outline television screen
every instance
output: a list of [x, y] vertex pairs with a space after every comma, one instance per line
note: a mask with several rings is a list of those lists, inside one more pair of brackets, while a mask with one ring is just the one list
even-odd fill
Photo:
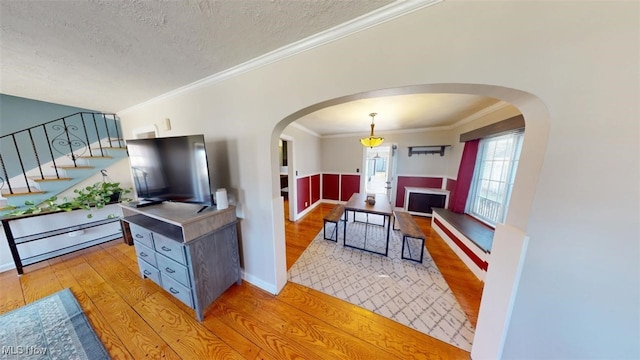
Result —
[[190, 135], [184, 136], [158, 138], [136, 139], [127, 140], [127, 146], [134, 184], [138, 198], [147, 201], [170, 201], [196, 203], [206, 205], [213, 205], [204, 135]]

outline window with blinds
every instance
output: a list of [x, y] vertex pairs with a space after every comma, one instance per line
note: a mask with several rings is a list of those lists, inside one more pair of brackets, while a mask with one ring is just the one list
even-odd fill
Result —
[[469, 195], [466, 212], [471, 215], [492, 226], [504, 222], [520, 155], [524, 134], [523, 130], [485, 138], [480, 140], [477, 158]]

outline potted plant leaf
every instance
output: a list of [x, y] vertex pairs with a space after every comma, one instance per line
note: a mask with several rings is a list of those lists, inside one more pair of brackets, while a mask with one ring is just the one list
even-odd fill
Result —
[[[73, 208], [78, 208], [87, 210], [91, 210], [93, 208], [100, 209], [111, 203], [126, 201], [131, 200], [124, 197], [123, 196], [132, 191], [131, 190], [122, 188], [119, 183], [105, 181], [101, 181], [93, 184], [82, 189], [74, 189], [74, 191], [77, 195], [72, 199], [71, 204]], [[87, 216], [88, 218], [93, 216], [90, 212]], [[109, 217], [113, 217], [115, 215], [109, 215]]]
[[[131, 201], [124, 196], [132, 191], [121, 187], [120, 183], [107, 181], [104, 178], [103, 181], [98, 182], [80, 189], [74, 189], [73, 191], [76, 195], [71, 199], [64, 197], [60, 203], [56, 196], [50, 198], [39, 204], [35, 204], [29, 201], [25, 201], [25, 206], [12, 211], [6, 216], [16, 216], [43, 213], [44, 212], [69, 211], [77, 209], [83, 209], [88, 210], [104, 208], [107, 204], [119, 202]], [[93, 214], [89, 211], [86, 217], [92, 218]], [[112, 218], [117, 215], [111, 214], [107, 218]]]

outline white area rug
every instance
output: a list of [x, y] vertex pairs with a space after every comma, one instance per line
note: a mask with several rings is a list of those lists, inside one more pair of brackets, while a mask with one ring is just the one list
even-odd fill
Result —
[[[428, 335], [470, 352], [474, 333], [473, 328], [426, 249], [422, 263], [418, 263], [401, 259], [402, 237], [399, 231], [391, 231], [388, 257], [350, 248], [343, 247], [343, 226], [341, 221], [339, 228], [339, 239], [338, 243], [323, 239], [323, 231], [319, 233], [288, 272], [289, 281], [306, 286], [364, 308]], [[381, 248], [387, 232], [381, 226], [369, 225], [367, 235], [367, 248]], [[365, 224], [349, 222], [347, 228], [348, 243], [364, 243]], [[333, 230], [334, 224], [327, 223], [327, 235]], [[417, 256], [412, 248], [412, 255]]]

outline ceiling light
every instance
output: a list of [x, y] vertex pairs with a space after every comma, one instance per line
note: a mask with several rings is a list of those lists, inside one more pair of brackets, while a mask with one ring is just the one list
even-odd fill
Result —
[[384, 139], [385, 138], [379, 137], [375, 137], [374, 134], [374, 117], [378, 114], [376, 113], [372, 113], [368, 115], [372, 117], [371, 128], [371, 132], [369, 137], [361, 138], [360, 141], [363, 146], [372, 148], [378, 146], [383, 143]]

